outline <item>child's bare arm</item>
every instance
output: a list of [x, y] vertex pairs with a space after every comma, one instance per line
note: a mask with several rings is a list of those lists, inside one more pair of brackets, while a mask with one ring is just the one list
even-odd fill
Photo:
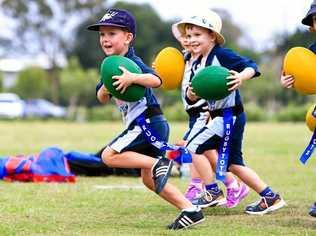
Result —
[[229, 80], [230, 80], [227, 84], [229, 87], [229, 89], [227, 90], [231, 91], [236, 90], [242, 85], [243, 81], [245, 81], [251, 78], [255, 75], [255, 71], [253, 68], [249, 67], [248, 67], [243, 70], [244, 71], [239, 72], [232, 70], [228, 71], [232, 74], [226, 78]]
[[110, 99], [110, 94], [104, 85], [102, 85], [99, 89], [97, 93], [97, 97], [99, 102], [103, 104], [106, 104]]
[[117, 85], [116, 90], [118, 90], [122, 93], [124, 93], [127, 88], [132, 84], [136, 84], [141, 85], [148, 88], [155, 88], [160, 86], [161, 82], [160, 78], [155, 75], [149, 73], [143, 74], [138, 74], [130, 72], [123, 67], [120, 67], [121, 71], [122, 69], [123, 74], [119, 76], [113, 76], [113, 80], [114, 79], [117, 81], [112, 84], [116, 87]]

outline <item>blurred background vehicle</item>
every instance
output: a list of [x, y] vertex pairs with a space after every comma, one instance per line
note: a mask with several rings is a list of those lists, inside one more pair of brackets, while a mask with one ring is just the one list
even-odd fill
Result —
[[28, 118], [62, 118], [66, 117], [66, 108], [61, 106], [55, 105], [55, 104], [44, 99], [27, 99], [29, 100], [25, 100], [25, 105], [24, 116]]
[[25, 105], [24, 101], [20, 99], [20, 98], [17, 94], [11, 93], [0, 93], [0, 118], [11, 118], [9, 119], [18, 118], [22, 118], [24, 114], [24, 109]]

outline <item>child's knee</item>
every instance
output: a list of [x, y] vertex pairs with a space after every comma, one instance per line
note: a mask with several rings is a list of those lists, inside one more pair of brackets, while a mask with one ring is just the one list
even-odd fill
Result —
[[154, 191], [154, 185], [151, 174], [151, 171], [146, 170], [142, 169], [142, 174], [141, 172], [142, 180], [143, 184], [149, 189], [153, 191]]
[[243, 166], [235, 164], [231, 164], [228, 169], [228, 170], [236, 175], [239, 175], [242, 170], [242, 168]]
[[107, 147], [107, 148], [104, 149], [101, 155], [101, 156], [103, 163], [110, 167], [111, 167], [114, 161], [115, 157], [114, 154], [115, 156], [115, 154], [112, 149], [111, 149]]

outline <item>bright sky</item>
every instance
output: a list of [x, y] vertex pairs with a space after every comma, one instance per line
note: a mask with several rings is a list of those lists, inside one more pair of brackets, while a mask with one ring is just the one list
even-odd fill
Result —
[[[273, 43], [271, 40], [276, 33], [289, 32], [293, 32], [297, 27], [306, 28], [300, 23], [310, 7], [312, 0], [228, 0], [154, 0], [123, 0], [123, 1], [135, 3], [150, 3], [163, 19], [173, 19], [183, 17], [201, 9], [210, 8], [222, 8], [229, 12], [232, 16], [233, 20], [237, 25], [239, 24], [242, 30], [255, 42], [254, 48], [261, 50], [268, 47]], [[3, 36], [9, 34], [9, 33], [5, 26], [11, 23], [6, 21], [5, 21], [0, 13], [0, 32]], [[112, 3], [117, 0], [108, 0], [108, 3]]]
[[[247, 33], [258, 44], [254, 47], [258, 49], [263, 49], [271, 45], [271, 38], [278, 32], [293, 32], [297, 27], [306, 28], [301, 24], [301, 20], [309, 10], [312, 0], [229, 0], [195, 0], [191, 1], [179, 0], [124, 0], [124, 1], [136, 3], [149, 3], [154, 7], [163, 19], [172, 19], [185, 16], [202, 8], [220, 8], [224, 9], [230, 13], [235, 23], [240, 25], [241, 29]], [[115, 2], [113, 0], [109, 2]]]

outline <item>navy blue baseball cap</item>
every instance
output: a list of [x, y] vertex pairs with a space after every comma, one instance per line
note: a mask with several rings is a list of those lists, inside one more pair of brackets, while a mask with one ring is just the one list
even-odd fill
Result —
[[129, 32], [133, 34], [135, 38], [136, 32], [136, 22], [134, 17], [131, 13], [126, 10], [122, 9], [117, 9], [111, 8], [113, 9], [108, 9], [105, 15], [96, 23], [87, 27], [88, 30], [97, 31], [99, 31], [99, 27], [102, 26], [109, 26], [120, 27], [125, 29]]
[[304, 18], [302, 20], [302, 24], [309, 26], [312, 26], [313, 24], [312, 15], [315, 14], [316, 14], [316, 0], [314, 0], [308, 12]]

